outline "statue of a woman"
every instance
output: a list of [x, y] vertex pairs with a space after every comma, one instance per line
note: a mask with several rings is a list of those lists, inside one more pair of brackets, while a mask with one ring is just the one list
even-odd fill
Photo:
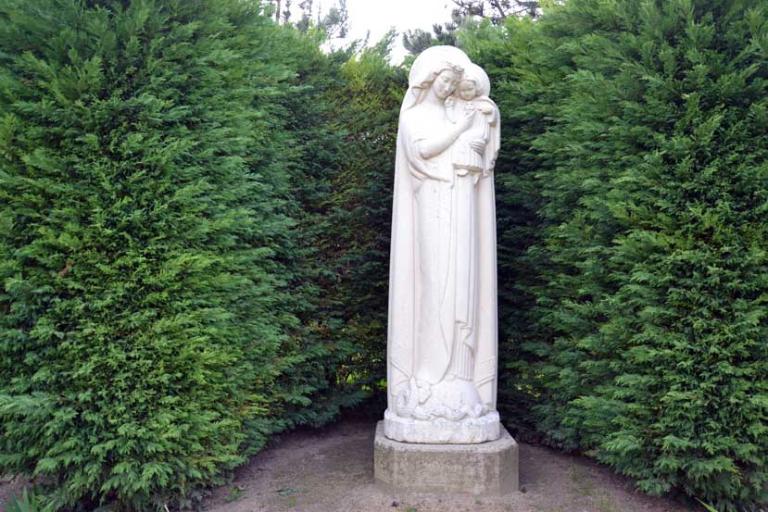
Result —
[[[432, 443], [474, 443], [499, 438], [499, 417], [495, 411], [497, 338], [495, 216], [492, 168], [498, 148], [498, 111], [487, 95], [487, 76], [458, 49], [451, 47], [434, 47], [425, 51], [414, 61], [400, 115], [396, 161], [390, 275], [388, 350], [389, 407], [385, 414], [384, 435], [397, 441]], [[465, 99], [451, 97], [462, 80], [475, 84], [475, 91]], [[468, 156], [457, 150], [473, 150], [472, 166], [456, 165], [457, 154], [463, 162]], [[449, 113], [445, 102], [452, 104], [461, 99], [466, 105]]]

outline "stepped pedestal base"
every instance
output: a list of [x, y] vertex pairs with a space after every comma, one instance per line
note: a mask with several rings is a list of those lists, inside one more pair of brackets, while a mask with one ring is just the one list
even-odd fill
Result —
[[499, 426], [502, 434], [498, 440], [474, 444], [429, 444], [405, 443], [389, 439], [384, 436], [383, 421], [377, 423], [374, 445], [374, 475], [377, 482], [395, 490], [422, 492], [467, 493], [478, 495], [501, 495], [519, 490], [518, 445], [503, 426]]

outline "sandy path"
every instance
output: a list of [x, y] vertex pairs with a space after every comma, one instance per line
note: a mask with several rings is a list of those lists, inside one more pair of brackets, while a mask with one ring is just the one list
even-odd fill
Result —
[[[237, 471], [232, 484], [214, 490], [204, 507], [207, 512], [513, 512], [683, 512], [695, 510], [670, 500], [649, 497], [634, 491], [630, 481], [584, 458], [566, 455], [543, 447], [520, 444], [520, 471], [522, 492], [503, 497], [441, 496], [431, 494], [395, 493], [381, 489], [373, 483], [372, 453], [374, 422], [346, 421], [326, 428], [314, 430], [301, 430], [280, 436], [266, 449]], [[24, 484], [23, 480], [0, 476], [0, 511], [5, 510], [4, 503], [21, 490]]]
[[212, 512], [385, 512], [464, 512], [477, 511], [500, 512], [679, 512], [695, 510], [669, 500], [649, 497], [634, 491], [631, 482], [584, 458], [564, 455], [545, 448], [524, 444], [520, 446], [521, 487], [526, 491], [499, 498], [476, 498], [472, 496], [453, 496], [450, 500], [438, 495], [394, 493], [380, 489], [373, 482], [372, 452], [374, 424], [369, 422], [352, 422], [348, 421], [320, 430], [305, 430], [286, 434], [240, 469], [231, 485], [217, 489], [207, 502], [205, 510]]

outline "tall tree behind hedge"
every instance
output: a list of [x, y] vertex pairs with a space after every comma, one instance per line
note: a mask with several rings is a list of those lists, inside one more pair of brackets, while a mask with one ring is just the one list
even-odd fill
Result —
[[299, 325], [285, 288], [300, 270], [286, 255], [295, 222], [288, 214], [296, 210], [289, 171], [291, 139], [283, 122], [281, 98], [293, 92], [297, 72], [283, 63], [292, 49], [285, 31], [260, 15], [257, 3], [189, 1], [82, 2], [75, 0], [11, 0], [0, 5], [0, 312], [0, 472], [38, 475], [53, 487], [48, 509], [113, 501], [126, 510], [149, 510], [171, 503], [240, 462], [242, 445], [260, 446], [269, 432], [290, 423], [282, 420], [292, 404], [305, 404], [317, 385], [313, 369], [301, 365], [319, 349], [294, 334]]
[[768, 502], [768, 359], [766, 301], [768, 294], [768, 221], [768, 11], [764, 2], [747, 0], [714, 1], [708, 0], [634, 1], [574, 0], [541, 20], [542, 33], [565, 59], [566, 85], [553, 117], [554, 125], [534, 143], [542, 155], [541, 185], [544, 202], [541, 212], [549, 226], [538, 249], [545, 286], [538, 289], [539, 317], [552, 342], [541, 370], [548, 391], [538, 409], [541, 428], [559, 445], [583, 449], [638, 480], [642, 490], [658, 494], [676, 488], [715, 504], [719, 510], [753, 510]]

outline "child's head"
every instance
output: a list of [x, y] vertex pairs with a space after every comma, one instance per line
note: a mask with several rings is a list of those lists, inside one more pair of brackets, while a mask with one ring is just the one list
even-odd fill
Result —
[[459, 83], [458, 90], [458, 94], [460, 98], [466, 101], [472, 100], [479, 95], [477, 86], [474, 80], [465, 78]]
[[468, 101], [481, 96], [488, 96], [490, 93], [490, 83], [487, 75], [483, 69], [473, 63], [465, 67], [462, 78], [457, 87], [456, 94], [463, 100]]

